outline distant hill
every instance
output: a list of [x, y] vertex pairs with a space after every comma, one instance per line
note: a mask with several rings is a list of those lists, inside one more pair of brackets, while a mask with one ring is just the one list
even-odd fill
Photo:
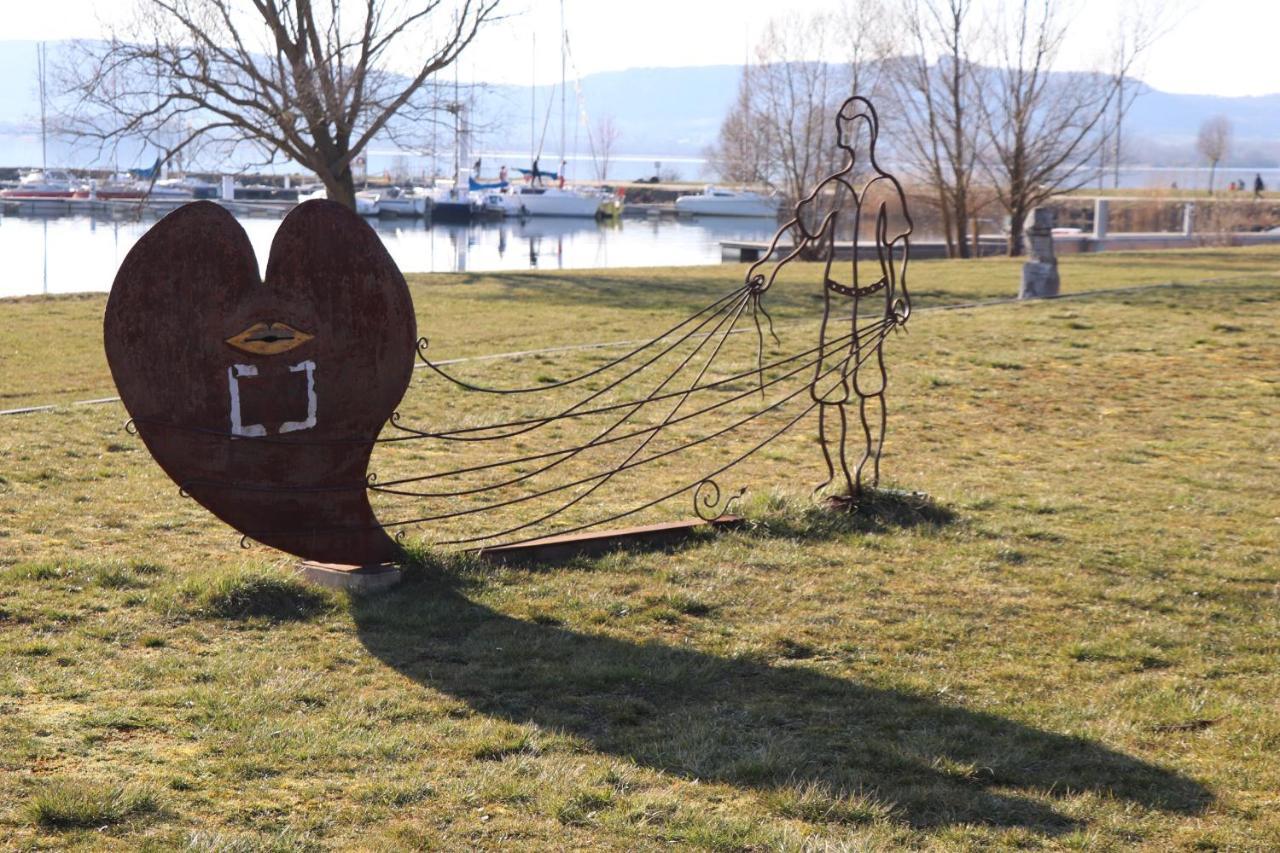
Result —
[[[640, 68], [586, 75], [579, 84], [588, 116], [593, 125], [600, 117], [611, 114], [620, 132], [618, 153], [641, 154], [647, 153], [696, 155], [715, 138], [722, 120], [735, 95], [741, 70], [737, 65], [672, 68]], [[492, 146], [509, 140], [521, 150], [528, 146], [530, 100], [529, 87], [495, 86], [486, 94], [482, 115], [492, 112], [497, 104], [511, 105], [510, 116], [515, 132], [491, 133], [487, 143]], [[558, 86], [538, 86], [537, 91], [539, 133], [549, 97], [555, 97], [547, 138], [558, 145], [559, 123]], [[575, 87], [571, 81], [568, 93], [568, 111], [570, 124], [575, 114]]]
[[[621, 134], [615, 148], [618, 155], [696, 156], [716, 138], [718, 128], [735, 99], [741, 67], [724, 65], [669, 68], [640, 68], [586, 75], [579, 84], [591, 122], [611, 114]], [[1128, 160], [1144, 164], [1178, 166], [1195, 164], [1194, 141], [1201, 122], [1210, 115], [1223, 114], [1232, 121], [1236, 133], [1231, 160], [1242, 165], [1263, 166], [1280, 164], [1280, 93], [1258, 97], [1230, 97], [1166, 93], [1144, 86], [1126, 121]], [[0, 135], [25, 132], [27, 149], [38, 120], [39, 108], [35, 80], [35, 42], [0, 40]], [[521, 86], [499, 85], [483, 87], [476, 93], [475, 116], [480, 129], [477, 146], [486, 150], [526, 150], [530, 143], [530, 88]], [[539, 135], [547, 115], [548, 100], [555, 96], [546, 135], [546, 151], [559, 150], [559, 104], [555, 85], [536, 86], [537, 124]], [[0, 136], [0, 165], [9, 165], [17, 149]], [[571, 82], [568, 103], [570, 145], [573, 141], [576, 97]], [[577, 151], [587, 151], [586, 133], [578, 129]], [[49, 53], [57, 55], [58, 43], [52, 43]]]

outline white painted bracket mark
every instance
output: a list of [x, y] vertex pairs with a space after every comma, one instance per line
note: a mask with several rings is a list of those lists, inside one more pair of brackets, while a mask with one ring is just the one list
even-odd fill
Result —
[[305, 420], [299, 421], [289, 421], [282, 424], [279, 430], [280, 433], [309, 429], [316, 425], [317, 403], [314, 375], [316, 364], [311, 360], [306, 360], [289, 368], [290, 373], [305, 372], [307, 385], [307, 416]]
[[239, 377], [250, 377], [258, 375], [258, 369], [255, 365], [233, 364], [228, 370], [228, 379], [230, 398], [230, 426], [232, 435], [251, 437], [266, 436], [266, 427], [261, 424], [254, 424], [244, 425], [242, 421], [239, 384]]

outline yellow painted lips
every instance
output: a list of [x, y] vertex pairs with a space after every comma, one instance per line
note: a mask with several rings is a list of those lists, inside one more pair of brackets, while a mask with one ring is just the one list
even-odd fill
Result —
[[294, 328], [285, 323], [272, 321], [260, 321], [231, 337], [226, 339], [226, 343], [233, 347], [248, 353], [259, 355], [273, 355], [289, 351], [311, 340], [315, 336]]

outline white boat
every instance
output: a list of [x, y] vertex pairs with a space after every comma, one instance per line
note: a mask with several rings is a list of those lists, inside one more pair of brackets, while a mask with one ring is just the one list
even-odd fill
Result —
[[356, 211], [359, 215], [366, 216], [377, 216], [380, 212], [380, 195], [377, 191], [358, 191], [355, 195], [355, 201]]
[[0, 197], [16, 199], [62, 199], [71, 198], [75, 191], [68, 173], [61, 171], [34, 171], [22, 176], [17, 187], [0, 191]]
[[194, 190], [179, 183], [157, 182], [153, 185], [148, 186], [148, 182], [142, 181], [138, 183], [145, 193], [148, 200], [155, 202], [162, 202], [183, 203], [191, 201], [197, 197]]
[[429, 197], [414, 190], [407, 191], [397, 187], [389, 187], [368, 193], [376, 196], [379, 214], [386, 214], [398, 216], [416, 217], [425, 216], [429, 206]]
[[485, 213], [492, 216], [515, 217], [524, 215], [519, 196], [515, 188], [510, 187], [500, 190], [491, 190], [485, 193], [483, 205]]
[[218, 197], [220, 189], [219, 185], [191, 176], [157, 180], [151, 194], [156, 195], [159, 188], [170, 188], [185, 191], [196, 199], [210, 199]]
[[145, 200], [156, 203], [165, 203], [180, 204], [193, 200], [195, 196], [192, 190], [177, 184], [167, 182], [163, 184], [158, 182], [153, 185], [150, 180], [128, 180], [121, 176], [116, 176], [110, 179], [100, 182], [95, 179], [79, 186], [74, 194], [77, 199], [136, 201]]
[[433, 220], [449, 222], [469, 222], [483, 212], [485, 200], [483, 194], [462, 189], [456, 186], [441, 186], [432, 197], [431, 215]]
[[517, 189], [516, 197], [525, 216], [554, 216], [595, 218], [609, 196], [598, 191], [571, 189], [563, 189], [556, 187], [523, 186]]
[[675, 204], [677, 213], [682, 214], [715, 216], [776, 217], [782, 200], [775, 195], [764, 195], [752, 191], [740, 190], [732, 190], [709, 186], [699, 194], [685, 195], [677, 198]]
[[[362, 216], [376, 216], [379, 212], [378, 193], [369, 191], [361, 191], [356, 193], [355, 200], [356, 212]], [[327, 199], [327, 191], [322, 187], [310, 192], [299, 191], [297, 198], [298, 203], [320, 199]]]

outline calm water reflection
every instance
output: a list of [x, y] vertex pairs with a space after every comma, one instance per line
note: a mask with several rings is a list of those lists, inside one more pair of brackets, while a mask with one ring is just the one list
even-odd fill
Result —
[[[403, 272], [440, 272], [719, 264], [721, 240], [761, 240], [769, 238], [776, 226], [771, 220], [718, 218], [672, 219], [626, 219], [608, 224], [585, 220], [541, 218], [466, 225], [433, 224], [407, 219], [369, 219]], [[47, 217], [0, 216], [1, 296], [109, 290], [117, 268], [128, 251], [156, 220], [133, 221], [85, 216]], [[260, 263], [264, 267], [279, 218], [241, 218]]]

